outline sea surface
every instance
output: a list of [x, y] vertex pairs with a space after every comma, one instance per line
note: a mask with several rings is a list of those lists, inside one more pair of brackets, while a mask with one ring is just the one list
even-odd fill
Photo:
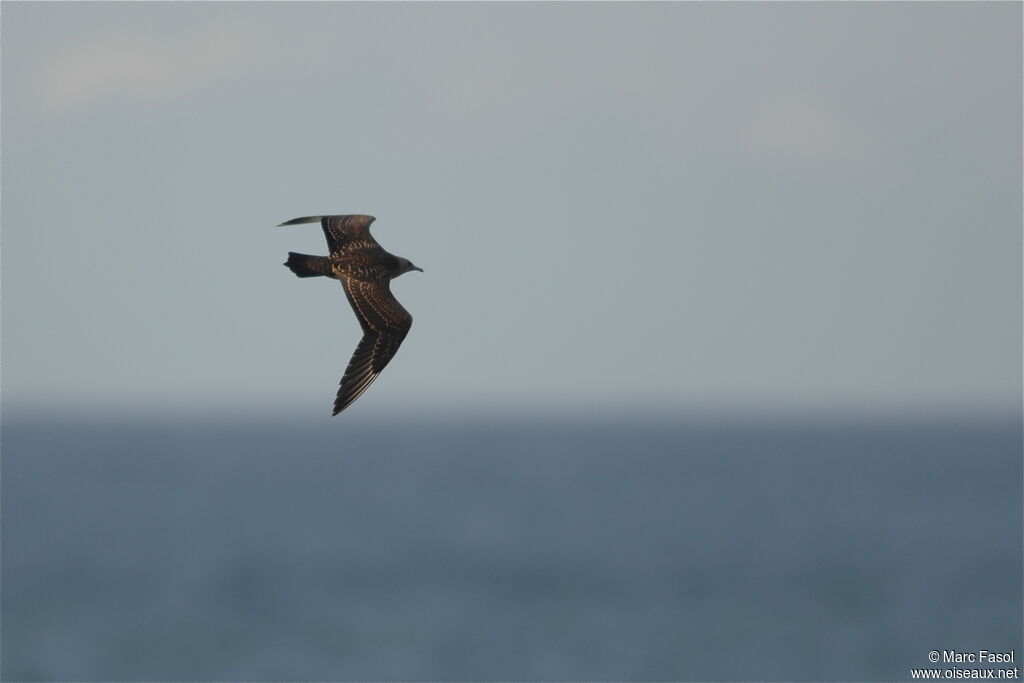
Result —
[[1020, 419], [983, 421], [613, 420], [404, 421], [363, 424], [341, 421], [50, 421], [4, 418], [2, 435], [2, 670], [4, 681], [159, 681], [906, 680], [911, 667], [928, 667], [929, 650], [1015, 651], [1020, 667], [1022, 635], [1022, 436]]

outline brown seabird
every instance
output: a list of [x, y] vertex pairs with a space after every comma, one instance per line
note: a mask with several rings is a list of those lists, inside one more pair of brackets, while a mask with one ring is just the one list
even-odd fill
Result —
[[341, 281], [349, 302], [359, 321], [364, 333], [341, 380], [332, 415], [336, 415], [356, 400], [376, 378], [395, 355], [412, 324], [412, 317], [390, 292], [390, 280], [410, 271], [423, 271], [407, 259], [395, 256], [385, 251], [370, 234], [369, 229], [376, 217], [366, 215], [305, 216], [284, 222], [279, 227], [306, 223], [321, 222], [331, 256], [327, 257], [290, 252], [285, 265], [300, 278], [324, 276]]

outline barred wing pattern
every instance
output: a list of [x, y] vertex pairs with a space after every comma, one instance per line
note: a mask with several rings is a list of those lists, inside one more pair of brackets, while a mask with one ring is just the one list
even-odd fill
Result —
[[413, 316], [392, 296], [388, 281], [370, 282], [346, 278], [342, 283], [348, 299], [360, 322], [364, 335], [357, 347], [341, 380], [332, 415], [336, 415], [352, 403], [368, 388], [394, 356], [411, 327]]
[[307, 223], [320, 222], [330, 251], [331, 258], [340, 258], [353, 255], [355, 253], [382, 249], [369, 232], [370, 225], [376, 220], [374, 216], [364, 215], [331, 215], [327, 216], [313, 216], [297, 218], [283, 223], [278, 227]]

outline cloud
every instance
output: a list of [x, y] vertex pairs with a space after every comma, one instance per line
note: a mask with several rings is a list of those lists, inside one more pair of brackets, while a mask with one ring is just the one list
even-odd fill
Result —
[[95, 42], [57, 57], [44, 69], [41, 81], [45, 102], [48, 108], [63, 111], [82, 109], [109, 101], [120, 103], [145, 102], [159, 102], [202, 90], [224, 78], [238, 73], [247, 67], [260, 37], [244, 27], [220, 27], [215, 30], [200, 30], [162, 40], [147, 40], [136, 37], [114, 37]]

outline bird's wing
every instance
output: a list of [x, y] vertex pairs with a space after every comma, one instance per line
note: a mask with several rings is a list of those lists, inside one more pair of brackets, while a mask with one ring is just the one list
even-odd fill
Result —
[[331, 256], [337, 258], [348, 256], [360, 251], [380, 249], [379, 245], [369, 232], [370, 225], [375, 221], [375, 217], [367, 215], [332, 215], [328, 216], [312, 216], [293, 219], [282, 223], [279, 227], [320, 221], [327, 241]]
[[342, 282], [348, 299], [361, 324], [364, 334], [355, 351], [341, 380], [332, 415], [336, 415], [356, 400], [376, 378], [395, 355], [412, 324], [412, 316], [394, 297], [387, 282], [369, 282], [346, 278]]

